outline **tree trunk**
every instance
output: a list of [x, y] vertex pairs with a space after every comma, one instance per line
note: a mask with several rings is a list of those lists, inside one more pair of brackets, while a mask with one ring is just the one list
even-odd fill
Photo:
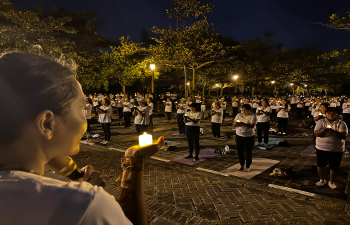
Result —
[[193, 79], [192, 83], [193, 81], [192, 88], [194, 92], [195, 90], [195, 73], [196, 71], [193, 67]]
[[211, 95], [211, 85], [209, 83], [208, 87], [209, 87], [208, 93], [208, 97], [212, 96]]
[[204, 98], [205, 94], [206, 80], [206, 79], [205, 75], [204, 77], [203, 75], [203, 91], [202, 95]]
[[187, 77], [187, 67], [188, 66], [184, 65], [184, 69], [185, 81], [185, 97], [187, 100], [188, 96], [188, 92]]
[[220, 96], [223, 96], [224, 84], [221, 83], [221, 92]]
[[252, 98], [254, 95], [254, 87], [252, 87]]
[[124, 85], [122, 85], [122, 90], [125, 95], [126, 93], [126, 86]]

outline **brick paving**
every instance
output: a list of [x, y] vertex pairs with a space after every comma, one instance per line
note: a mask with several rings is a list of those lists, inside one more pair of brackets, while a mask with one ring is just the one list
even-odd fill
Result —
[[[193, 166], [189, 166], [171, 161], [175, 157], [188, 153], [186, 140], [184, 137], [172, 136], [171, 133], [177, 133], [177, 124], [166, 124], [163, 120], [156, 119], [155, 124], [156, 128], [153, 137], [165, 136], [166, 141], [174, 141], [179, 143], [176, 152], [159, 151], [155, 157], [164, 161], [152, 159], [146, 161], [143, 181], [147, 203], [150, 224], [291, 224], [350, 224], [350, 206], [344, 191], [350, 163], [348, 158], [343, 158], [337, 190], [334, 191], [327, 187], [321, 188], [316, 187], [315, 183], [318, 177], [312, 166], [316, 164], [316, 158], [299, 156], [301, 152], [312, 142], [312, 131], [298, 127], [297, 121], [291, 119], [293, 132], [284, 138], [290, 143], [290, 147], [276, 147], [268, 151], [253, 150], [253, 156], [279, 160], [278, 167], [288, 167], [293, 165], [293, 176], [286, 178], [280, 178], [270, 177], [271, 168], [249, 180], [231, 176], [227, 177], [198, 170], [197, 167], [215, 171], [221, 171], [239, 162], [235, 151], [227, 155], [220, 155]], [[121, 171], [120, 162], [124, 150], [139, 142], [134, 127], [130, 129], [123, 129], [115, 124], [120, 121], [115, 121], [112, 125], [112, 142], [109, 146], [81, 144], [81, 151], [73, 157], [78, 165], [93, 165], [96, 170], [100, 171], [102, 176], [106, 181], [106, 191], [115, 196], [119, 195], [119, 184], [114, 181]], [[210, 120], [201, 121], [201, 127], [210, 130], [200, 137], [201, 148], [222, 148], [226, 145], [235, 150], [235, 140], [217, 141], [210, 140], [211, 135]], [[268, 184], [274, 184], [308, 191], [317, 194], [314, 198], [308, 196], [269, 187]], [[222, 126], [221, 132], [230, 136], [234, 133], [231, 126]], [[102, 134], [99, 124], [92, 124], [93, 132]], [[307, 133], [309, 137], [303, 137], [302, 133]], [[227, 118], [227, 124], [233, 119]], [[48, 172], [48, 176], [54, 176]]]

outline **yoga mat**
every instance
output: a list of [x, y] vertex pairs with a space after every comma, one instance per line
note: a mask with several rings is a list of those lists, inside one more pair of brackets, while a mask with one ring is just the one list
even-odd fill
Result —
[[193, 161], [193, 159], [185, 159], [186, 156], [188, 156], [188, 154], [183, 155], [175, 158], [171, 160], [173, 161], [184, 164], [192, 166], [204, 161], [207, 159], [212, 158], [218, 155], [219, 154], [214, 153], [215, 149], [208, 148], [206, 149], [201, 149], [200, 152], [199, 156], [199, 160]]
[[262, 143], [261, 144], [263, 145], [257, 146], [258, 142], [258, 141], [255, 142], [253, 148], [257, 149], [264, 150], [270, 149], [278, 145], [278, 142], [283, 142], [286, 140], [279, 138], [277, 138], [269, 137], [268, 147], [264, 147], [264, 139], [262, 139]]
[[316, 153], [312, 153], [315, 151], [315, 146], [316, 145], [312, 144], [308, 146], [304, 151], [300, 153], [301, 156], [314, 157], [316, 157]]
[[252, 160], [252, 164], [250, 167], [250, 172], [238, 171], [238, 170], [241, 166], [239, 163], [224, 170], [220, 171], [220, 173], [223, 173], [227, 175], [232, 175], [238, 177], [244, 178], [246, 179], [250, 179], [258, 175], [275, 165], [280, 162], [280, 161], [263, 158], [253, 158]]
[[182, 144], [180, 142], [172, 141], [165, 141], [165, 143], [169, 146], [174, 146]]

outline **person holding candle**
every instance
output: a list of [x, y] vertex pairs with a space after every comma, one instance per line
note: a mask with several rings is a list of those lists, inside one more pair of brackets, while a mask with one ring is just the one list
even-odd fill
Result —
[[270, 117], [271, 123], [273, 125], [275, 125], [277, 121], [277, 107], [278, 109], [280, 104], [281, 103], [277, 102], [276, 98], [273, 98], [270, 104], [270, 108], [272, 109]]
[[238, 100], [237, 96], [234, 96], [232, 99], [232, 108], [233, 118], [235, 118], [235, 117], [238, 113], [239, 99]]
[[330, 179], [328, 183], [330, 188], [335, 189], [336, 187], [335, 182], [336, 176], [340, 166], [342, 158], [343, 152], [345, 149], [345, 140], [348, 133], [348, 128], [345, 122], [338, 119], [338, 115], [336, 111], [330, 110], [326, 112], [326, 118], [321, 119], [317, 123], [314, 131], [316, 136], [316, 150], [318, 171], [320, 179], [321, 180], [315, 184], [318, 186], [322, 186], [327, 183], [325, 178], [326, 174], [326, 166], [329, 165], [330, 171]]
[[256, 97], [252, 102], [252, 113], [256, 114], [256, 112], [259, 107], [259, 103]]
[[186, 158], [186, 159], [193, 158], [193, 147], [195, 150], [195, 155], [194, 160], [199, 160], [200, 147], [199, 146], [200, 125], [200, 122], [201, 116], [199, 112], [197, 112], [198, 107], [199, 108], [200, 104], [196, 103], [192, 103], [190, 106], [190, 111], [185, 114], [184, 116], [184, 120], [186, 132], [187, 141], [188, 141], [189, 154]]
[[179, 131], [179, 135], [185, 135], [185, 129], [184, 116], [187, 111], [188, 106], [185, 102], [186, 100], [187, 99], [183, 98], [180, 100], [180, 104], [178, 104], [176, 105], [177, 113], [177, 120]]
[[117, 99], [117, 107], [119, 119], [123, 119], [123, 99], [121, 95], [119, 95]]
[[203, 95], [203, 100], [201, 102], [201, 111], [202, 117], [204, 120], [205, 114], [207, 103], [207, 101], [205, 97]]
[[223, 110], [219, 103], [216, 103], [214, 108], [211, 112], [212, 131], [214, 138], [213, 136], [212, 140], [221, 140], [220, 128], [221, 124], [223, 121]]
[[[190, 96], [189, 98], [188, 96], [186, 103], [187, 105], [190, 106], [192, 103]], [[190, 107], [189, 107], [187, 108], [187, 112], [191, 111], [190, 110]]]
[[147, 105], [149, 108], [149, 126], [148, 130], [151, 132], [153, 132], [154, 127], [153, 122], [153, 113], [154, 105], [149, 97], [147, 100]]
[[167, 123], [170, 123], [171, 121], [172, 106], [172, 102], [171, 102], [170, 98], [166, 98], [168, 99], [164, 102], [165, 107], [165, 111], [167, 119]]
[[262, 102], [262, 106], [260, 107], [256, 113], [257, 117], [257, 123], [256, 128], [257, 126], [258, 140], [258, 145], [261, 145], [262, 139], [262, 133], [264, 133], [264, 146], [267, 147], [268, 147], [269, 136], [270, 122], [270, 115], [272, 111], [268, 104], [267, 100], [264, 99]]
[[111, 120], [112, 107], [110, 105], [110, 100], [106, 98], [102, 100], [102, 106], [99, 108], [97, 108], [97, 112], [99, 113], [99, 121], [104, 132], [104, 136], [105, 140], [100, 143], [104, 145], [110, 143], [111, 137], [110, 126], [112, 121]]
[[134, 110], [133, 115], [135, 118], [134, 122], [136, 129], [136, 133], [139, 135], [148, 130], [149, 122], [149, 108], [150, 107], [146, 106], [147, 102], [147, 100], [143, 98], [140, 98], [139, 101], [140, 106], [134, 106]]
[[130, 128], [131, 124], [130, 118], [131, 116], [131, 110], [132, 106], [131, 103], [130, 103], [128, 98], [125, 98], [125, 101], [122, 103], [123, 107], [123, 111], [125, 124], [124, 128]]
[[343, 112], [342, 110], [343, 120], [346, 124], [349, 129], [350, 127], [350, 98], [348, 98], [346, 103], [345, 101], [342, 106]]
[[91, 136], [91, 126], [90, 128], [91, 123], [91, 119], [92, 105], [93, 104], [91, 98], [86, 98], [86, 104], [83, 110], [83, 114], [87, 122], [86, 138], [87, 136], [88, 140]]
[[239, 170], [240, 171], [250, 172], [250, 167], [252, 163], [252, 151], [254, 144], [255, 140], [255, 136], [254, 127], [256, 125], [257, 119], [255, 114], [251, 113], [252, 107], [248, 104], [244, 104], [241, 108], [242, 113], [240, 113], [235, 117], [233, 126], [236, 126], [236, 143], [239, 160], [241, 166]]
[[224, 97], [222, 97], [221, 100], [221, 105], [220, 103], [221, 108], [223, 111], [223, 116], [222, 123], [225, 119], [226, 110], [227, 106], [227, 102], [226, 102]]
[[276, 113], [277, 111], [278, 127], [278, 134], [281, 135], [286, 135], [286, 134], [288, 123], [290, 108], [289, 104], [288, 106], [286, 100], [283, 99], [278, 109], [277, 107]]

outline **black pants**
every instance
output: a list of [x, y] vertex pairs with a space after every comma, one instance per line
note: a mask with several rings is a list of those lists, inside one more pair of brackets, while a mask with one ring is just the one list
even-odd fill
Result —
[[272, 112], [270, 116], [271, 121], [276, 122], [277, 120], [277, 114], [276, 109], [272, 109]]
[[166, 114], [167, 120], [171, 120], [171, 112], [166, 112]]
[[177, 114], [177, 121], [179, 130], [179, 134], [185, 134], [185, 128], [184, 117], [183, 119], [184, 114]]
[[343, 113], [343, 120], [346, 124], [348, 128], [349, 130], [350, 128], [350, 114], [348, 113]]
[[193, 155], [193, 148], [195, 148], [195, 155], [198, 156], [200, 151], [199, 142], [200, 127], [198, 126], [187, 126], [186, 124], [186, 135], [188, 143], [189, 153], [189, 155]]
[[302, 113], [304, 110], [304, 108], [297, 108], [297, 114], [298, 118], [302, 118]]
[[102, 128], [104, 132], [105, 138], [106, 141], [110, 141], [111, 136], [110, 127], [111, 123], [101, 123]]
[[233, 113], [233, 118], [235, 118], [238, 113], [238, 107], [232, 107]]
[[252, 112], [255, 114], [257, 110], [257, 108], [252, 108]]
[[227, 110], [223, 110], [223, 119], [225, 119], [226, 111]]
[[86, 119], [87, 121], [87, 128], [86, 132], [90, 133], [91, 131], [90, 123], [91, 125], [91, 119]]
[[221, 125], [220, 123], [216, 123], [212, 122], [212, 132], [214, 137], [218, 137], [219, 138], [221, 137], [220, 132], [220, 125]]
[[149, 124], [148, 128], [149, 126], [149, 129], [153, 129], [154, 128], [153, 121], [153, 114], [151, 115], [149, 115], [150, 120]]
[[255, 138], [254, 136], [250, 137], [243, 137], [236, 135], [236, 141], [237, 151], [239, 159], [240, 165], [243, 167], [245, 164], [247, 168], [250, 168], [250, 166], [252, 163], [252, 151], [255, 140]]
[[288, 118], [278, 118], [278, 132], [285, 132], [286, 134], [288, 123]]
[[125, 127], [130, 127], [131, 125], [130, 116], [131, 118], [131, 112], [124, 112], [124, 115]]
[[294, 111], [296, 108], [297, 104], [291, 104], [291, 109]]
[[122, 119], [123, 117], [123, 108], [117, 108], [119, 117], [119, 119]]
[[270, 123], [271, 122], [259, 122], [259, 124], [258, 122], [256, 126], [257, 128], [258, 138], [258, 142], [261, 143], [262, 141], [262, 133], [264, 133], [264, 143], [267, 144], [268, 144], [269, 135]]
[[135, 125], [137, 134], [140, 135], [144, 132], [148, 131], [148, 125], [143, 125], [137, 124]]

